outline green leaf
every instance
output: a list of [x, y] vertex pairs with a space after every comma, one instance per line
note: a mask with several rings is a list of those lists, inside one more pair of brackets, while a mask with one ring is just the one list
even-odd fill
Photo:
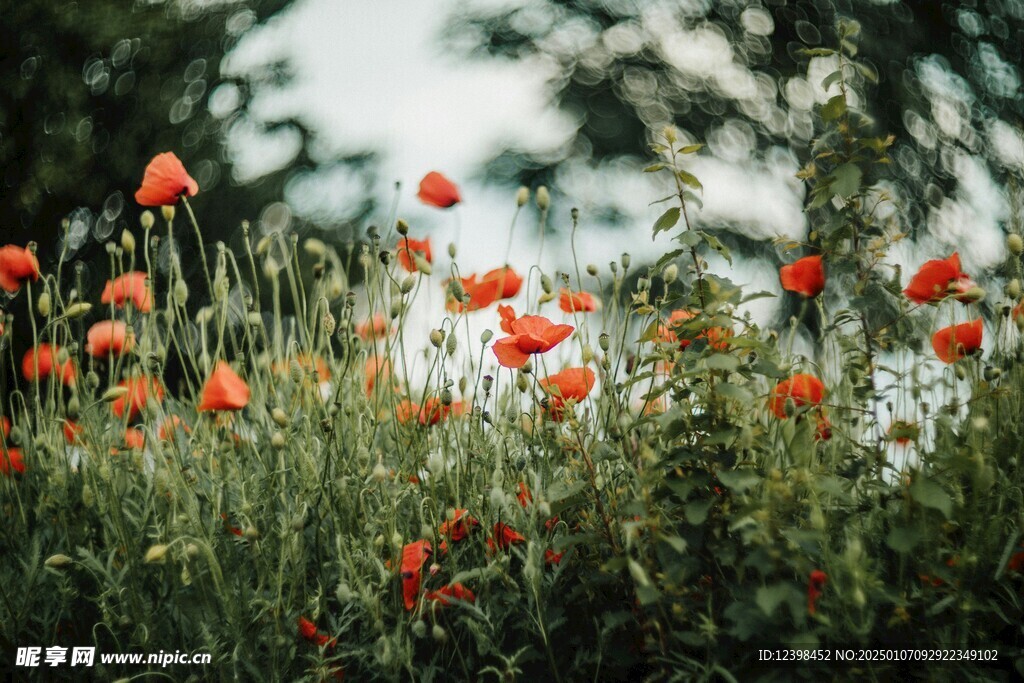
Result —
[[952, 515], [952, 509], [953, 503], [952, 499], [942, 486], [933, 480], [923, 477], [917, 476], [911, 486], [910, 491], [911, 497], [924, 507], [938, 510], [949, 520]]
[[652, 240], [661, 231], [669, 230], [677, 224], [680, 216], [680, 207], [672, 207], [660, 216], [653, 226], [653, 231]]
[[796, 589], [789, 583], [781, 583], [771, 586], [762, 586], [756, 591], [755, 600], [757, 605], [765, 615], [771, 616], [781, 603], [791, 598]]
[[701, 235], [710, 247], [716, 251], [726, 259], [731, 266], [732, 262], [730, 250], [722, 244], [720, 240], [715, 236], [709, 233], [703, 231], [699, 231]]
[[855, 62], [853, 65], [862, 75], [866, 80], [872, 83], [878, 83], [878, 73], [871, 65], [861, 62]]
[[824, 78], [821, 84], [823, 90], [827, 91], [833, 84], [837, 82], [842, 78], [843, 74], [841, 69], [831, 73]]
[[751, 469], [735, 469], [733, 470], [719, 470], [716, 474], [717, 478], [723, 485], [737, 493], [743, 493], [760, 482], [762, 478], [757, 472]]
[[687, 522], [695, 526], [702, 524], [706, 521], [709, 512], [714, 502], [713, 498], [705, 500], [698, 500], [692, 501], [686, 505], [684, 510]]
[[830, 189], [833, 194], [845, 199], [859, 192], [861, 186], [862, 176], [862, 171], [855, 163], [847, 163], [836, 168], [832, 175], [833, 180], [830, 185]]
[[695, 153], [704, 147], [704, 143], [694, 144], [685, 146], [680, 149], [678, 153], [685, 154], [690, 154]]
[[729, 372], [735, 371], [740, 366], [740, 360], [736, 357], [732, 355], [723, 353], [716, 353], [702, 359], [703, 366], [710, 370], [719, 370]]
[[844, 96], [841, 94], [830, 98], [822, 108], [820, 113], [822, 120], [827, 122], [836, 120], [843, 116], [847, 111], [847, 104]]
[[749, 390], [732, 383], [727, 382], [723, 382], [715, 386], [715, 392], [723, 397], [747, 404], [753, 402], [753, 396]]
[[682, 183], [695, 189], [702, 190], [703, 186], [695, 176], [683, 170], [678, 170], [677, 175]]
[[660, 321], [654, 319], [648, 326], [638, 340], [640, 343], [653, 341], [658, 335]]
[[643, 169], [643, 172], [646, 173], [656, 172], [662, 170], [667, 167], [667, 164], [660, 162], [651, 165]]
[[906, 527], [893, 527], [887, 536], [886, 543], [889, 547], [897, 552], [905, 554], [909, 553], [922, 541], [922, 535], [917, 529]]
[[828, 48], [803, 48], [798, 50], [799, 53], [806, 57], [824, 57], [834, 55], [835, 51]]
[[686, 246], [692, 248], [698, 245], [702, 239], [701, 232], [689, 230], [678, 235], [675, 239]]
[[671, 535], [661, 535], [659, 539], [671, 546], [675, 552], [682, 554], [686, 551], [687, 545], [686, 541], [679, 536]]

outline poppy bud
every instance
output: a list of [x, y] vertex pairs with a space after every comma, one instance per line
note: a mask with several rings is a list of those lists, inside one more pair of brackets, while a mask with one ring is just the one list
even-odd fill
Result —
[[161, 210], [162, 216], [166, 222], [170, 223], [174, 219], [175, 215], [175, 205], [162, 205]]
[[412, 631], [415, 637], [422, 638], [426, 636], [427, 627], [426, 622], [420, 619], [413, 623], [412, 627]]
[[387, 477], [387, 471], [381, 463], [377, 463], [374, 467], [372, 471], [372, 476], [375, 481], [379, 482], [383, 482]]
[[579, 216], [579, 209], [575, 207], [574, 206], [571, 210], [571, 217], [574, 222], [578, 220]]
[[446, 352], [449, 356], [453, 355], [456, 349], [457, 344], [456, 335], [452, 334], [447, 336], [446, 343]]
[[520, 369], [523, 374], [530, 374], [532, 371], [532, 360], [527, 359], [521, 367]]
[[407, 236], [409, 232], [409, 226], [407, 222], [400, 218], [396, 222], [396, 230], [400, 236]]
[[146, 210], [141, 213], [139, 220], [141, 227], [145, 230], [151, 229], [155, 223], [155, 218], [153, 214], [150, 210]]
[[91, 309], [93, 305], [89, 303], [79, 302], [68, 306], [65, 310], [65, 317], [69, 319], [73, 319], [86, 315]]
[[672, 263], [667, 266], [664, 270], [662, 275], [666, 285], [673, 283], [678, 277], [678, 264]]
[[991, 382], [997, 380], [1001, 375], [1001, 370], [992, 366], [986, 366], [984, 370], [984, 377], [986, 381]]
[[1013, 299], [1018, 299], [1021, 294], [1021, 284], [1019, 279], [1015, 278], [1006, 284], [1005, 289], [1006, 294]]
[[518, 207], [524, 206], [529, 200], [529, 188], [525, 186], [521, 186], [517, 192], [516, 199], [516, 203]]
[[51, 298], [48, 292], [44, 291], [40, 295], [37, 301], [37, 310], [42, 317], [49, 317], [51, 310]]
[[481, 335], [480, 339], [482, 344], [487, 344], [493, 337], [493, 333], [490, 329], [486, 329]]
[[86, 385], [91, 389], [95, 389], [100, 385], [100, 380], [98, 374], [94, 371], [90, 370], [86, 375]]
[[551, 280], [546, 274], [542, 275], [540, 280], [542, 289], [545, 294], [551, 294], [553, 291], [553, 285]]
[[53, 568], [61, 568], [73, 562], [72, 558], [64, 554], [54, 554], [45, 560], [44, 565]]
[[415, 277], [410, 274], [404, 278], [400, 285], [400, 291], [402, 295], [407, 294], [411, 292], [415, 285]]
[[403, 306], [402, 301], [398, 299], [394, 299], [391, 303], [389, 311], [390, 317], [393, 320], [397, 319], [400, 315], [402, 311]]
[[552, 291], [548, 293], [544, 293], [538, 300], [538, 304], [543, 304], [553, 300], [557, 297]]
[[346, 306], [350, 308], [354, 307], [356, 300], [356, 294], [352, 291], [348, 291], [345, 296], [346, 296]]
[[1010, 252], [1015, 256], [1020, 256], [1024, 251], [1024, 240], [1019, 234], [1011, 233], [1007, 238], [1007, 246]]
[[118, 386], [116, 387], [112, 387], [106, 390], [101, 396], [101, 400], [109, 403], [117, 400], [125, 396], [128, 392], [128, 388], [124, 386]]
[[986, 290], [978, 286], [975, 286], [970, 288], [959, 296], [958, 300], [970, 303], [976, 303], [985, 298]]
[[482, 385], [483, 389], [487, 394], [492, 389], [493, 385], [493, 377], [490, 375], [485, 375], [482, 379]]
[[73, 395], [68, 402], [66, 410], [68, 418], [76, 421], [80, 415], [80, 402], [77, 395]]
[[[414, 255], [414, 263], [416, 267], [416, 270], [428, 276], [432, 274], [432, 267], [429, 262], [419, 255]], [[453, 251], [450, 247], [449, 252]]]
[[590, 276], [595, 277], [598, 275], [598, 270], [596, 265], [592, 264], [588, 264], [586, 267], [587, 272]]
[[432, 629], [432, 635], [433, 639], [439, 643], [443, 643], [447, 639], [447, 635], [443, 627], [442, 628], [439, 624], [435, 624]]
[[125, 252], [130, 254], [135, 252], [136, 242], [134, 236], [128, 229], [123, 229], [120, 240], [122, 248]]
[[436, 348], [440, 348], [444, 340], [444, 331], [440, 329], [432, 329], [429, 334], [429, 339], [432, 345]]
[[117, 245], [112, 241], [105, 242], [105, 249], [108, 255], [114, 255], [117, 249]]
[[796, 403], [792, 397], [787, 397], [784, 404], [784, 412], [787, 417], [791, 417], [795, 414], [796, 410]]
[[335, 332], [336, 326], [336, 320], [332, 313], [329, 310], [323, 317], [323, 326], [324, 334], [329, 337]]
[[964, 380], [966, 377], [966, 372], [964, 368], [960, 365], [956, 365], [954, 369], [956, 376], [958, 380]]
[[516, 384], [518, 389], [521, 393], [525, 393], [528, 389], [528, 383], [525, 374], [519, 373], [517, 377], [517, 381]]
[[463, 376], [460, 377], [458, 385], [460, 393], [464, 394], [468, 385], [467, 377]]
[[275, 449], [280, 450], [284, 448], [286, 444], [286, 439], [282, 432], [276, 430], [271, 437], [271, 444]]
[[621, 261], [623, 269], [627, 269], [630, 267], [631, 259], [630, 255], [627, 253], [623, 253], [621, 257]]
[[173, 294], [175, 303], [180, 307], [184, 307], [187, 301], [189, 292], [188, 291], [188, 286], [182, 278], [175, 281]]
[[144, 561], [147, 563], [154, 563], [163, 562], [168, 549], [167, 545], [158, 544], [150, 547], [145, 554]]
[[445, 388], [441, 392], [440, 398], [442, 405], [447, 406], [451, 406], [453, 400], [452, 393], [450, 389]]
[[383, 250], [379, 252], [378, 257], [379, 261], [385, 266], [387, 266], [390, 264], [391, 256], [390, 252], [386, 251], [387, 250]]
[[544, 185], [537, 187], [536, 196], [536, 204], [541, 211], [547, 211], [550, 204], [550, 197], [548, 189]]

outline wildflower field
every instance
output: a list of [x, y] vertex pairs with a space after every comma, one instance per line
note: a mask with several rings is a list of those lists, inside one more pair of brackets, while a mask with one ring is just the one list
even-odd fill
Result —
[[[95, 647], [98, 651], [210, 653], [205, 667], [96, 663], [88, 675], [99, 680], [547, 680], [1013, 680], [1024, 668], [1021, 591], [1024, 574], [1022, 466], [1021, 225], [1013, 224], [999, 272], [964, 274], [955, 247], [907, 274], [886, 261], [887, 248], [907, 235], [877, 183], [885, 177], [891, 139], [873, 129], [847, 98], [846, 81], [865, 77], [847, 46], [828, 80], [842, 91], [820, 108], [814, 161], [802, 170], [812, 231], [808, 242], [780, 244], [792, 257], [778, 277], [801, 311], [783, 329], [763, 329], [746, 312], [763, 295], [731, 280], [728, 248], [693, 224], [703, 186], [686, 168], [701, 147], [670, 127], [653, 135], [650, 172], [665, 180], [664, 210], [652, 234], [671, 246], [656, 264], [573, 265], [563, 274], [502, 262], [498, 244], [491, 272], [461, 273], [457, 255], [394, 215], [358, 243], [336, 244], [284, 234], [247, 235], [242, 249], [199, 248], [200, 278], [185, 278], [174, 244], [203, 244], [202, 220], [187, 203], [200, 189], [173, 152], [158, 154], [140, 174], [139, 226], [109, 244], [104, 287], [84, 287], [81, 269], [51, 244], [0, 243], [0, 286], [8, 295], [0, 333], [0, 515], [0, 669], [23, 678], [12, 653], [25, 645]], [[549, 221], [585, 233], [586, 215], [553, 204], [545, 188], [521, 189], [509, 212], [535, 202], [541, 223], [514, 227], [539, 242]], [[418, 198], [441, 211], [455, 211], [462, 198], [453, 181], [434, 171], [423, 177]], [[411, 328], [409, 314], [429, 306], [430, 335]], [[31, 675], [71, 679], [81, 671], [44, 665]], [[819, 654], [839, 648], [865, 653], [847, 663]], [[13, 352], [16, 329], [33, 341], [24, 354]], [[853, 25], [841, 29], [844, 47], [855, 39]]]

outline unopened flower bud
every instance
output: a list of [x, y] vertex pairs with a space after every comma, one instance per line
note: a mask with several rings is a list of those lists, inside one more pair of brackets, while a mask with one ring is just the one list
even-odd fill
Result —
[[590, 276], [595, 277], [598, 275], [598, 267], [594, 264], [588, 264], [586, 267], [586, 271]]
[[456, 349], [457, 343], [457, 339], [455, 334], [449, 334], [446, 339], [446, 353], [450, 356], [454, 354]]
[[96, 389], [100, 383], [100, 379], [98, 375], [95, 371], [90, 370], [86, 375], [85, 379], [87, 387], [91, 389]]
[[118, 387], [112, 387], [106, 390], [101, 397], [101, 401], [110, 403], [117, 400], [125, 396], [128, 392], [128, 388], [124, 386], [120, 386]]
[[61, 568], [73, 562], [73, 559], [67, 555], [58, 553], [50, 556], [45, 560], [44, 565], [51, 568]]
[[445, 629], [438, 624], [435, 624], [432, 629], [432, 636], [435, 641], [439, 643], [443, 643], [447, 639], [447, 635]]
[[407, 222], [399, 217], [396, 222], [396, 230], [400, 236], [407, 236], [409, 232], [409, 226]]
[[621, 256], [621, 263], [623, 268], [626, 269], [630, 268], [631, 259], [630, 255], [627, 253], [623, 253]]
[[174, 220], [175, 214], [175, 205], [163, 205], [161, 209], [162, 216], [166, 222], [170, 222]]
[[144, 230], [148, 230], [152, 228], [155, 223], [155, 217], [151, 210], [146, 210], [141, 213], [140, 218], [140, 225]]
[[133, 234], [128, 229], [124, 229], [121, 234], [121, 246], [124, 251], [129, 254], [134, 253], [136, 245], [136, 241]]
[[527, 359], [523, 364], [519, 370], [524, 374], [531, 374], [533, 369], [533, 364], [531, 359]]
[[414, 255], [414, 262], [416, 270], [428, 276], [432, 274], [432, 268], [431, 264], [422, 257], [418, 255]]
[[535, 200], [538, 208], [542, 211], [547, 211], [550, 205], [550, 196], [547, 187], [542, 185], [537, 188]]
[[528, 389], [529, 385], [525, 374], [520, 372], [517, 376], [516, 385], [518, 389], [521, 393], [525, 393]]
[[279, 431], [275, 431], [271, 438], [271, 444], [276, 450], [280, 450], [284, 448], [286, 444], [286, 439], [283, 433]]
[[389, 310], [390, 319], [394, 320], [398, 318], [401, 314], [403, 309], [403, 302], [399, 299], [393, 299], [390, 305]]
[[410, 274], [404, 278], [400, 285], [400, 290], [401, 294], [407, 294], [411, 292], [415, 285], [416, 281], [414, 276]]
[[40, 295], [37, 301], [37, 310], [42, 317], [49, 317], [51, 310], [51, 298], [48, 292], [44, 291]]
[[592, 361], [594, 357], [594, 353], [590, 343], [585, 343], [582, 348], [582, 356], [583, 364], [586, 365]]
[[975, 286], [970, 288], [958, 297], [960, 300], [972, 303], [976, 303], [982, 300], [986, 295], [986, 290], [979, 286]]
[[1011, 233], [1007, 238], [1007, 246], [1010, 252], [1015, 256], [1020, 256], [1024, 251], [1024, 240], [1018, 233]]
[[327, 252], [327, 246], [323, 241], [315, 238], [308, 238], [303, 242], [303, 247], [307, 254], [319, 258], [321, 258], [325, 256]]
[[666, 140], [670, 145], [675, 143], [677, 140], [677, 131], [675, 127], [670, 124], [663, 129], [662, 133]]
[[385, 468], [382, 463], [377, 463], [374, 467], [372, 471], [372, 476], [375, 481], [379, 482], [383, 482], [387, 477], [387, 472]]
[[550, 278], [545, 274], [541, 276], [540, 282], [542, 289], [545, 293], [549, 294], [553, 292], [553, 284]]
[[648, 291], [650, 286], [650, 281], [647, 277], [642, 277], [637, 279], [637, 291], [642, 293]]
[[954, 371], [956, 376], [958, 380], [964, 380], [966, 377], [966, 371], [963, 366], [958, 364], [954, 367]]
[[992, 382], [998, 379], [1001, 375], [1001, 369], [991, 366], [986, 366], [984, 370], [984, 377], [987, 382]]
[[678, 265], [674, 263], [670, 263], [664, 270], [662, 274], [666, 285], [673, 283], [678, 278]]
[[279, 426], [283, 428], [288, 425], [288, 419], [287, 415], [284, 410], [279, 407], [274, 407], [271, 412], [271, 416], [274, 422]]
[[607, 352], [610, 347], [610, 337], [608, 333], [602, 332], [599, 336], [599, 346], [602, 351]]
[[332, 313], [329, 311], [324, 314], [322, 322], [323, 326], [324, 334], [329, 337], [335, 333], [337, 322]]
[[426, 622], [421, 619], [417, 619], [412, 626], [412, 631], [415, 637], [422, 638], [426, 636], [427, 631], [427, 627]]
[[440, 348], [444, 340], [445, 334], [443, 330], [439, 329], [432, 329], [429, 334], [429, 339], [432, 345], [436, 348]]
[[518, 207], [524, 206], [529, 200], [529, 188], [525, 186], [521, 186], [517, 192], [516, 199], [516, 203]]
[[156, 563], [163, 562], [168, 549], [168, 545], [158, 544], [150, 547], [145, 554], [144, 561], [147, 563]]
[[69, 319], [74, 319], [85, 315], [92, 309], [92, 304], [84, 302], [79, 302], [70, 305], [65, 310], [65, 316]]
[[175, 282], [173, 294], [175, 303], [180, 307], [184, 307], [189, 295], [188, 287], [184, 280], [179, 278]]
[[260, 532], [256, 527], [252, 526], [247, 526], [243, 532], [243, 536], [246, 540], [253, 541], [260, 539]]
[[493, 337], [493, 333], [490, 329], [486, 329], [481, 333], [480, 340], [482, 344], [486, 345]]
[[1005, 293], [1013, 299], [1018, 299], [1021, 295], [1021, 284], [1019, 279], [1015, 278], [1007, 283], [1005, 287]]

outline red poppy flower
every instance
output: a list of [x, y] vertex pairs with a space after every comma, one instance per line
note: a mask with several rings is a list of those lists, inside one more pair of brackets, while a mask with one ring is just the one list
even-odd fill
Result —
[[248, 404], [251, 394], [249, 386], [225, 361], [218, 361], [214, 370], [206, 382], [202, 390], [201, 399], [198, 409], [199, 411], [240, 410]]
[[179, 428], [186, 434], [190, 433], [190, 429], [178, 415], [172, 415], [165, 418], [158, 431], [157, 435], [159, 440], [166, 441], [174, 441], [176, 437]]
[[76, 422], [65, 419], [63, 425], [63, 434], [68, 445], [75, 445], [76, 443], [80, 443], [84, 431], [84, 427]]
[[461, 197], [457, 186], [439, 172], [431, 171], [420, 182], [418, 196], [423, 203], [441, 208], [448, 208], [460, 202]]
[[450, 411], [450, 406], [443, 405], [440, 398], [432, 397], [427, 399], [419, 413], [419, 424], [427, 426], [436, 424], [449, 415]]
[[822, 292], [825, 286], [825, 276], [823, 268], [821, 254], [802, 258], [791, 264], [785, 265], [780, 268], [780, 281], [785, 290], [795, 292], [810, 298], [815, 297]]
[[134, 343], [134, 335], [129, 335], [126, 323], [119, 321], [102, 321], [92, 325], [87, 334], [86, 351], [95, 357], [101, 358], [106, 357], [112, 352], [114, 356], [119, 356], [132, 350]]
[[420, 589], [422, 566], [433, 553], [429, 541], [421, 540], [403, 546], [401, 565], [401, 576], [403, 588], [403, 597], [405, 609], [410, 610], [414, 609]]
[[521, 506], [525, 508], [533, 501], [532, 493], [526, 483], [522, 481], [520, 481], [517, 486], [517, 498]]
[[377, 313], [370, 319], [356, 325], [355, 330], [356, 334], [365, 341], [376, 341], [384, 339], [391, 334], [393, 330], [383, 314]]
[[598, 304], [597, 300], [590, 294], [584, 291], [576, 292], [563, 288], [560, 293], [559, 302], [561, 310], [568, 313], [579, 312], [592, 312], [597, 310]]
[[[34, 351], [30, 349], [24, 354], [22, 364], [23, 375], [29, 382], [44, 379], [55, 374], [66, 386], [73, 386], [75, 379], [74, 367], [70, 358], [57, 368], [57, 358], [60, 352], [60, 347], [46, 343], [41, 343]], [[38, 364], [38, 377], [34, 373]]]
[[[327, 381], [331, 378], [330, 368], [324, 358], [318, 355], [316, 356], [306, 353], [299, 353], [293, 358], [304, 372], [310, 374], [315, 370], [317, 374], [319, 383]], [[282, 359], [272, 363], [272, 371], [276, 374], [290, 377], [293, 359]]]
[[22, 449], [16, 448], [9, 448], [5, 449], [0, 445], [0, 474], [10, 477], [13, 471], [22, 475], [25, 471], [25, 467]]
[[828, 440], [832, 438], [832, 427], [824, 408], [819, 408], [816, 415], [816, 427], [815, 440]]
[[12, 245], [0, 246], [0, 288], [9, 293], [17, 293], [25, 280], [37, 281], [40, 276], [39, 264], [36, 255], [27, 247], [20, 247]]
[[244, 533], [242, 529], [231, 524], [227, 513], [221, 513], [220, 516], [224, 524], [226, 530], [233, 535], [239, 537], [243, 537]]
[[315, 624], [304, 616], [300, 616], [298, 620], [298, 634], [305, 640], [313, 643], [321, 647], [325, 646], [329, 647], [333, 647], [336, 641], [318, 630]]
[[917, 439], [920, 431], [918, 425], [910, 422], [899, 420], [892, 422], [888, 431], [888, 436], [891, 440], [900, 445], [905, 445]]
[[512, 545], [524, 543], [526, 539], [525, 537], [503, 522], [497, 522], [493, 528], [493, 538], [488, 538], [487, 543], [492, 552], [496, 546], [503, 550], [509, 549]]
[[135, 428], [128, 428], [125, 433], [125, 443], [128, 448], [133, 449], [142, 450], [145, 446], [145, 434], [141, 429]]
[[422, 240], [417, 240], [407, 237], [400, 238], [397, 248], [397, 258], [404, 269], [408, 272], [413, 273], [418, 271], [415, 262], [415, 256], [420, 256], [428, 263], [432, 263], [431, 243], [429, 238]]
[[980, 349], [983, 341], [983, 324], [980, 317], [971, 322], [954, 325], [940, 329], [932, 336], [932, 346], [939, 359], [948, 364], [952, 363]]
[[821, 403], [825, 393], [825, 388], [822, 382], [816, 377], [809, 374], [801, 373], [793, 376], [788, 379], [778, 383], [771, 393], [770, 398], [770, 409], [780, 419], [786, 419], [785, 405], [788, 398], [792, 398], [797, 407], [807, 405], [817, 405]]
[[420, 406], [408, 399], [404, 399], [395, 406], [394, 413], [395, 418], [401, 423], [404, 424], [414, 419], [417, 419], [420, 414]]
[[560, 553], [556, 553], [551, 549], [546, 549], [544, 557], [546, 565], [553, 566], [560, 564], [564, 556], [564, 552]]
[[1020, 573], [1024, 573], [1024, 551], [1019, 548], [1011, 557], [1007, 564], [1007, 570], [1011, 572]]
[[450, 605], [458, 601], [470, 603], [475, 603], [475, 594], [461, 583], [455, 583], [427, 593], [425, 598], [429, 601], [437, 601], [446, 606]]
[[827, 574], [820, 570], [815, 570], [810, 573], [808, 587], [808, 613], [813, 616], [816, 612], [818, 599], [822, 596], [824, 587], [827, 582]]
[[444, 521], [439, 527], [439, 534], [445, 536], [453, 541], [459, 541], [465, 539], [473, 528], [480, 523], [474, 518], [468, 515], [468, 510], [464, 509], [455, 509], [453, 519]]
[[4, 442], [9, 437], [11, 429], [11, 423], [8, 417], [4, 416], [0, 416], [0, 437]]
[[118, 383], [118, 387], [124, 387], [128, 390], [126, 394], [112, 402], [111, 407], [115, 416], [123, 418], [127, 406], [129, 421], [135, 418], [146, 406], [149, 400], [162, 401], [164, 394], [163, 387], [157, 378], [143, 376], [129, 378]]
[[488, 307], [498, 299], [500, 282], [496, 280], [485, 280], [477, 281], [475, 274], [461, 280], [462, 288], [470, 297], [467, 305], [453, 297], [449, 296], [446, 307], [451, 312], [473, 311]]
[[513, 308], [510, 306], [499, 304], [498, 307], [498, 311], [500, 318], [500, 329], [509, 335], [514, 334], [512, 328], [512, 323], [517, 319]]
[[492, 347], [499, 364], [505, 367], [514, 369], [522, 367], [531, 354], [546, 353], [570, 335], [574, 329], [572, 325], [556, 324], [541, 316], [524, 316], [510, 323], [513, 335], [499, 340]]
[[144, 206], [163, 206], [176, 204], [181, 195], [193, 196], [199, 192], [198, 184], [187, 172], [182, 163], [173, 152], [165, 152], [155, 156], [146, 167], [142, 184], [135, 194], [136, 202]]
[[499, 284], [499, 293], [498, 298], [503, 299], [508, 299], [516, 296], [520, 290], [523, 283], [523, 278], [519, 275], [509, 266], [503, 267], [489, 271], [483, 275], [482, 281], [496, 280]]
[[390, 376], [390, 361], [386, 358], [381, 358], [377, 356], [369, 356], [366, 361], [364, 372], [366, 379], [365, 385], [366, 393], [370, 394], [378, 382], [388, 383]]
[[142, 313], [150, 312], [152, 305], [152, 293], [148, 285], [148, 276], [145, 272], [133, 271], [119, 276], [112, 281], [108, 280], [101, 295], [101, 303], [106, 304], [113, 302], [117, 308], [123, 308], [129, 300], [136, 310]]
[[548, 402], [548, 409], [550, 416], [556, 421], [563, 419], [566, 402], [571, 400], [577, 403], [583, 401], [594, 387], [595, 379], [595, 373], [589, 368], [582, 367], [567, 369], [541, 380], [539, 384], [551, 397]]
[[[954, 252], [948, 259], [938, 259], [927, 261], [912, 278], [904, 292], [907, 297], [918, 304], [934, 303], [940, 301], [951, 293], [962, 294], [975, 285], [968, 275], [962, 272], [958, 253]], [[967, 303], [965, 299], [958, 296], [958, 300]]]

